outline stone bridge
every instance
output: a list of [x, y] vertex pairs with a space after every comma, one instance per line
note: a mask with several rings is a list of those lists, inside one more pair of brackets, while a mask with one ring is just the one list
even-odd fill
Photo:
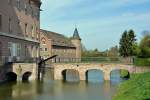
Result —
[[0, 73], [0, 80], [6, 81], [9, 80], [15, 80], [19, 81], [26, 80], [36, 80], [38, 76], [38, 67], [36, 63], [14, 63], [10, 64], [6, 66], [4, 66], [4, 69], [3, 67]]
[[127, 70], [128, 70], [129, 73], [134, 73], [135, 71], [135, 67], [133, 65], [117, 64], [109, 64], [93, 63], [87, 63], [71, 64], [67, 64], [57, 63], [53, 65], [54, 69], [54, 79], [57, 80], [62, 80], [63, 78], [63, 71], [73, 69], [71, 70], [76, 70], [79, 74], [80, 81], [81, 80], [86, 80], [86, 75], [87, 71], [96, 69], [97, 70], [101, 70], [103, 72], [104, 76], [104, 80], [110, 80], [110, 73], [114, 70], [122, 69]]

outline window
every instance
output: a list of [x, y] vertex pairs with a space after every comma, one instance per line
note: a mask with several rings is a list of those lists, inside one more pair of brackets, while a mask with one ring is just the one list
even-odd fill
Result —
[[25, 3], [25, 14], [27, 14], [27, 5]]
[[0, 31], [2, 28], [2, 15], [0, 13]]
[[25, 57], [29, 56], [28, 55], [28, 48], [25, 44]]
[[8, 42], [8, 51], [9, 51], [8, 55], [11, 56], [12, 56], [12, 43], [10, 42]]
[[32, 38], [36, 38], [36, 25], [34, 25], [30, 28], [32, 28]]
[[12, 31], [11, 20], [11, 18], [9, 18], [9, 22], [8, 23], [9, 27], [10, 28], [8, 29], [10, 34]]
[[21, 45], [19, 44], [17, 44], [17, 56], [21, 56]]
[[25, 33], [27, 36], [27, 23], [25, 23]]
[[17, 2], [17, 8], [20, 9], [20, 0], [15, 1]]
[[31, 14], [33, 18], [34, 16], [34, 12], [32, 7], [31, 9]]
[[20, 21], [19, 20], [17, 21], [18, 25], [20, 25]]
[[9, 56], [13, 56], [12, 57], [16, 56], [20, 56], [21, 54], [21, 45], [17, 43], [9, 42], [8, 42]]
[[36, 47], [36, 57], [39, 57], [39, 47]]
[[47, 51], [47, 48], [45, 48], [45, 51]]

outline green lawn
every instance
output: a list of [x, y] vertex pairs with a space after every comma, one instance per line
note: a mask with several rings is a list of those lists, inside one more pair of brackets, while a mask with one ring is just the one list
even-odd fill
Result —
[[131, 75], [131, 79], [129, 79], [129, 80], [125, 82], [120, 85], [117, 93], [114, 97], [113, 100], [150, 100], [150, 72], [142, 74], [137, 74]]

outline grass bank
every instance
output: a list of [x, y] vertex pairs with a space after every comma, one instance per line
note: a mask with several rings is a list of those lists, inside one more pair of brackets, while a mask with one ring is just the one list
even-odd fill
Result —
[[135, 74], [131, 75], [131, 78], [127, 81], [123, 83], [120, 85], [117, 93], [113, 98], [113, 100], [150, 100], [150, 72], [146, 73], [140, 74]]

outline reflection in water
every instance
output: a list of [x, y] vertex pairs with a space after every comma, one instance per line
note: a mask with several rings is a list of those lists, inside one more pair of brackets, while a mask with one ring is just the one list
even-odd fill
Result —
[[67, 70], [62, 71], [63, 80], [67, 82], [79, 82], [80, 78], [79, 80], [79, 75], [78, 71], [69, 69]]
[[121, 78], [121, 75], [120, 74], [121, 70], [113, 70], [110, 75], [110, 79], [112, 80], [110, 80], [112, 84], [119, 83], [123, 81], [125, 79]]
[[[91, 82], [87, 83], [85, 81], [81, 81], [77, 83], [72, 83], [60, 81], [53, 81], [53, 71], [48, 69], [45, 75], [44, 80], [43, 82], [35, 81], [27, 83], [18, 82], [16, 83], [9, 83], [0, 85], [0, 100], [111, 100], [111, 97], [115, 94], [117, 85], [118, 85], [117, 83], [113, 84], [108, 81], [108, 82], [106, 81], [102, 83], [97, 82], [95, 83]], [[89, 78], [95, 77], [91, 75], [94, 75], [97, 77], [97, 74], [91, 72], [90, 71]], [[68, 75], [71, 74], [71, 76], [66, 77], [68, 78], [75, 78], [72, 73], [69, 72]], [[95, 79], [97, 80], [96, 77]]]

